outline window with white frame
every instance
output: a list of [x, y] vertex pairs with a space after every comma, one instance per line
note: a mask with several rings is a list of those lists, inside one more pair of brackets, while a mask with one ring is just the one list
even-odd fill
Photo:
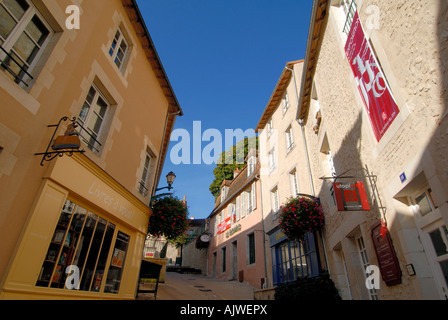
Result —
[[295, 169], [289, 173], [291, 189], [291, 193], [292, 197], [296, 197], [299, 193], [299, 188], [297, 170]]
[[343, 10], [346, 17], [346, 20], [343, 31], [344, 32], [348, 35], [350, 31], [351, 27], [357, 7], [356, 2], [353, 0], [341, 0], [341, 7]]
[[290, 105], [289, 100], [288, 94], [286, 92], [282, 99], [282, 103], [283, 113], [287, 113], [286, 112], [288, 109]]
[[51, 37], [53, 31], [31, 1], [25, 0], [5, 0], [0, 3], [0, 45], [2, 50], [0, 50], [0, 60], [1, 66], [14, 81], [18, 84], [22, 82], [28, 87], [27, 80], [31, 79], [29, 73], [35, 67]]
[[267, 124], [267, 133], [268, 137], [272, 135], [271, 134], [273, 133], [273, 121], [274, 120], [270, 119]]
[[447, 290], [448, 280], [448, 230], [445, 224], [440, 224], [436, 229], [431, 231], [428, 233], [433, 247], [433, 252], [435, 263], [439, 265], [440, 276], [444, 279], [440, 280], [442, 288], [446, 297], [448, 294]]
[[245, 192], [242, 192], [240, 196], [241, 200], [241, 218], [244, 218], [246, 216], [247, 208], [246, 204], [247, 204]]
[[247, 213], [245, 214], [249, 215], [252, 211], [254, 211], [256, 207], [256, 190], [255, 183], [253, 183], [248, 191], [246, 192], [245, 193], [247, 200]]
[[100, 142], [100, 137], [105, 126], [105, 120], [110, 107], [110, 104], [100, 91], [95, 85], [92, 85], [79, 115], [78, 122], [81, 126], [80, 136], [85, 144], [86, 143], [89, 149], [95, 152], [99, 152], [102, 144]]
[[292, 126], [289, 126], [287, 130], [285, 131], [286, 143], [287, 152], [289, 152], [293, 149], [294, 145], [294, 141], [293, 132]]
[[436, 209], [437, 209], [437, 206], [434, 200], [433, 194], [431, 189], [427, 189], [419, 195], [414, 199], [416, 205], [417, 205], [420, 212], [422, 216], [424, 216]]
[[278, 212], [280, 208], [279, 199], [279, 194], [278, 187], [275, 187], [275, 188], [271, 190], [271, 208], [274, 213], [276, 213]]
[[269, 153], [268, 155], [269, 173], [271, 173], [275, 170], [277, 165], [276, 164], [276, 151], [274, 147]]
[[247, 176], [249, 177], [254, 173], [256, 165], [256, 157], [252, 156], [248, 159], [247, 170]]
[[117, 31], [111, 45], [109, 50], [109, 54], [120, 71], [124, 71], [130, 52], [130, 47], [123, 32], [121, 26]]
[[239, 195], [236, 199], [235, 212], [235, 217], [236, 221], [239, 221], [240, 219], [240, 210], [241, 202], [240, 197]]
[[148, 197], [149, 176], [150, 171], [153, 158], [154, 158], [152, 154], [148, 148], [147, 147], [145, 159], [144, 161], [142, 175], [139, 184], [139, 193], [145, 197]]
[[[370, 264], [369, 261], [366, 248], [363, 237], [359, 235], [356, 239], [356, 243], [359, 251], [360, 257], [362, 263], [363, 273], [366, 277], [366, 275], [365, 271]], [[378, 300], [378, 294], [375, 288], [371, 288], [373, 289], [369, 289], [369, 292], [370, 300]]]

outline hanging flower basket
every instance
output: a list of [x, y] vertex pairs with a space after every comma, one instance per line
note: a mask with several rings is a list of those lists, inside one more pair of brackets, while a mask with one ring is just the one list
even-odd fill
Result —
[[300, 196], [295, 198], [290, 199], [287, 204], [281, 207], [280, 212], [280, 227], [288, 238], [293, 241], [303, 241], [307, 233], [311, 233], [319, 231], [323, 228], [325, 223], [324, 214], [321, 204], [317, 199], [312, 199], [308, 197]]
[[169, 196], [155, 201], [150, 205], [153, 212], [149, 220], [148, 227], [148, 233], [156, 237], [164, 236], [169, 242], [176, 242], [182, 239], [189, 227], [188, 220], [188, 211], [186, 206], [177, 198]]

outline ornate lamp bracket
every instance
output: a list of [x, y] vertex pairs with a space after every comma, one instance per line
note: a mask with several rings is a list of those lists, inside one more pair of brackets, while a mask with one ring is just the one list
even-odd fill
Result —
[[[58, 124], [52, 125], [48, 125], [48, 128], [55, 128], [52, 136], [48, 144], [46, 151], [41, 153], [36, 153], [35, 156], [42, 156], [42, 159], [40, 165], [43, 166], [45, 161], [51, 161], [57, 157], [62, 157], [65, 155], [72, 156], [76, 153], [85, 153], [85, 150], [79, 150], [80, 144], [78, 143], [79, 139], [78, 134], [74, 129], [79, 125], [76, 122], [77, 118], [75, 117], [71, 119], [65, 116], [59, 120]], [[72, 142], [75, 141], [75, 143], [62, 144], [58, 146], [56, 144], [55, 137], [57, 133], [62, 122], [67, 122], [65, 121], [70, 121], [68, 128], [64, 136], [59, 138], [67, 137], [71, 138]]]

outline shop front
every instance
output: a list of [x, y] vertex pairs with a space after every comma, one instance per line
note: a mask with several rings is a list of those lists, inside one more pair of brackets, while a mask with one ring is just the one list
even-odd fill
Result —
[[290, 241], [281, 229], [281, 228], [277, 226], [268, 233], [271, 250], [272, 264], [273, 284], [275, 286], [295, 280], [302, 277], [311, 277], [320, 275], [321, 271], [321, 267], [318, 257], [317, 246], [315, 242], [315, 236], [309, 232], [305, 237], [305, 240], [301, 242]]
[[83, 155], [75, 155], [71, 157], [58, 158], [51, 164], [44, 179], [28, 221], [10, 266], [0, 299], [134, 299], [149, 217], [150, 209], [101, 169]]

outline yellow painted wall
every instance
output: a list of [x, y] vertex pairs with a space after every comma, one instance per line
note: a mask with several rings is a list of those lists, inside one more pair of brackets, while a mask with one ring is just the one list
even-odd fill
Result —
[[[46, 163], [40, 167], [41, 158], [33, 155], [39, 152], [44, 152], [51, 138], [53, 128], [46, 128], [50, 124], [56, 124], [62, 116], [78, 117], [92, 83], [96, 84], [112, 105], [114, 110], [105, 142], [100, 154], [95, 154], [85, 147], [85, 156], [93, 163], [87, 166], [105, 171], [109, 181], [114, 181], [118, 187], [112, 189], [107, 185], [99, 185], [118, 197], [127, 194], [128, 201], [140, 208], [149, 204], [149, 196], [145, 198], [138, 193], [137, 182], [140, 176], [147, 146], [158, 156], [161, 148], [168, 103], [136, 33], [120, 0], [73, 1], [67, 0], [32, 0], [55, 32], [44, 54], [44, 63], [29, 89], [24, 89], [13, 82], [4, 72], [0, 72], [0, 146], [4, 148], [0, 156], [0, 242], [2, 246], [0, 253], [0, 292], [6, 284], [7, 270], [15, 270], [8, 277], [9, 285], [28, 286], [36, 271], [26, 273], [18, 263], [26, 262], [26, 268], [40, 259], [46, 249], [44, 244], [52, 234], [55, 222], [59, 217], [61, 204], [68, 193], [81, 186], [88, 159], [82, 165], [78, 162], [66, 162], [65, 157], [55, 166], [53, 174], [60, 178], [57, 184], [42, 179], [48, 177], [54, 164]], [[119, 72], [108, 52], [116, 31], [119, 25], [128, 36], [131, 53], [125, 72]], [[132, 240], [143, 244], [148, 216], [146, 212], [133, 222], [126, 222], [126, 217], [117, 217], [117, 221], [133, 231]], [[66, 30], [65, 21], [68, 16], [65, 12], [66, 6], [75, 4], [81, 8], [81, 28], [77, 30]], [[43, 213], [41, 205], [49, 215], [43, 217], [49, 224], [35, 223]], [[95, 200], [82, 193], [77, 195], [94, 205]], [[98, 208], [110, 214], [115, 213], [97, 203]], [[69, 176], [74, 184], [64, 185], [59, 181], [66, 181]], [[29, 248], [19, 242], [22, 233], [24, 243], [34, 244]], [[130, 289], [124, 293], [126, 297], [134, 296]], [[65, 173], [59, 165], [70, 167]], [[30, 268], [41, 268], [40, 262]], [[141, 252], [139, 243], [134, 249]], [[131, 202], [129, 194], [135, 196]], [[12, 261], [16, 251], [17, 259]]]

